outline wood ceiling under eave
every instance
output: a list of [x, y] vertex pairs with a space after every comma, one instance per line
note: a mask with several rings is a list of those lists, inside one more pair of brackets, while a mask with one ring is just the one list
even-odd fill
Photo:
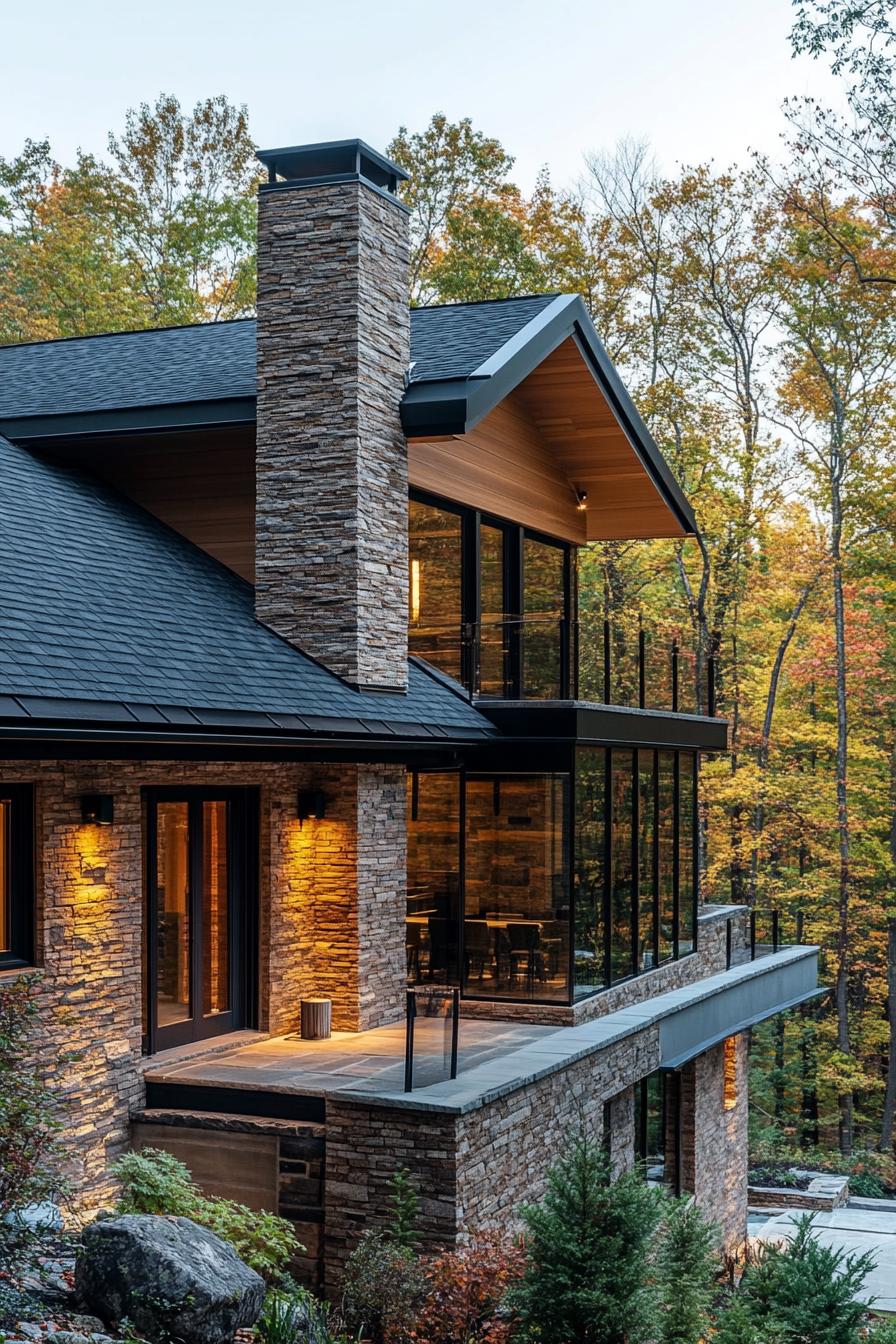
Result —
[[543, 443], [575, 489], [587, 491], [586, 530], [587, 540], [615, 540], [683, 536], [686, 532], [630, 444], [571, 336], [540, 364], [515, 391], [515, 397], [531, 419]]

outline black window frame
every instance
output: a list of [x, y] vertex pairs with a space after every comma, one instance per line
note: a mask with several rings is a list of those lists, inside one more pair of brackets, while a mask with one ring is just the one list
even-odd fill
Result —
[[35, 960], [35, 811], [34, 786], [25, 784], [5, 784], [0, 787], [0, 800], [10, 802], [8, 852], [0, 858], [7, 866], [6, 878], [9, 900], [10, 948], [0, 952], [0, 971], [32, 966]]
[[[563, 617], [565, 635], [560, 640], [560, 665], [558, 672], [562, 700], [577, 698], [577, 660], [574, 652], [575, 574], [572, 544], [487, 511], [474, 508], [426, 491], [411, 489], [409, 501], [459, 516], [461, 520], [461, 604], [463, 637], [460, 662], [463, 683], [483, 700], [524, 699], [521, 635], [524, 612], [524, 541], [528, 539], [558, 549], [563, 554]], [[504, 616], [509, 626], [506, 641], [507, 653], [503, 696], [479, 695], [479, 669], [476, 665], [477, 642], [473, 636], [481, 621], [480, 585], [482, 525], [498, 529], [504, 536], [503, 573]]]

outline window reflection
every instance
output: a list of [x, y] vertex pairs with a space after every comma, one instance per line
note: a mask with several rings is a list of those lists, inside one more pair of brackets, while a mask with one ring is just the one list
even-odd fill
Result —
[[673, 752], [658, 752], [658, 788], [657, 793], [658, 815], [658, 830], [657, 834], [659, 895], [658, 903], [659, 925], [659, 954], [661, 963], [674, 956], [675, 920], [675, 757]]
[[505, 621], [505, 535], [503, 530], [483, 523], [480, 528], [480, 626], [479, 649], [479, 691], [482, 695], [500, 697], [507, 695], [507, 643], [508, 631]]
[[694, 942], [695, 902], [695, 877], [694, 873], [696, 808], [695, 803], [695, 768], [694, 755], [687, 753], [679, 753], [679, 832], [678, 954], [683, 955], [693, 951]]
[[516, 999], [568, 1000], [569, 924], [566, 776], [545, 774], [537, 775], [468, 776], [466, 790], [465, 901], [463, 939], [464, 986], [467, 994]]
[[575, 832], [575, 915], [574, 946], [575, 991], [577, 998], [605, 985], [604, 928], [605, 850], [606, 838], [606, 751], [602, 748], [580, 748], [577, 754]]
[[202, 931], [203, 976], [202, 981], [202, 1009], [204, 1017], [230, 1010], [230, 939], [229, 916], [228, 843], [227, 829], [228, 803], [223, 800], [203, 802], [203, 850]]
[[566, 569], [564, 549], [526, 536], [523, 543], [523, 590], [524, 598], [522, 634], [523, 697], [539, 699], [561, 699], [561, 643], [565, 612]]
[[407, 806], [408, 824], [406, 950], [408, 980], [411, 984], [427, 980], [456, 985], [459, 978], [458, 944], [460, 885], [460, 813], [461, 777], [458, 772], [422, 772], [409, 774]]
[[409, 504], [409, 648], [411, 653], [420, 657], [448, 675], [461, 679], [462, 587], [462, 540], [461, 515], [412, 500]]
[[638, 947], [637, 970], [648, 970], [657, 964], [657, 952], [655, 944], [656, 927], [655, 872], [656, 860], [655, 752], [640, 750], [637, 754], [638, 784]]
[[190, 925], [188, 803], [184, 802], [159, 802], [157, 809], [156, 870], [157, 874], [157, 1021], [160, 1028], [188, 1020], [191, 1016], [190, 973], [191, 929]]
[[611, 937], [611, 973], [614, 981], [625, 978], [633, 973], [633, 900], [634, 892], [632, 852], [633, 794], [633, 753], [626, 751], [612, 751], [611, 803], [611, 873], [610, 877]]

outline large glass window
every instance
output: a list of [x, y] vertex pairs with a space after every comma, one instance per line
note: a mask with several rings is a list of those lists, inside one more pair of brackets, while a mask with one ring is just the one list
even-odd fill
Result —
[[462, 621], [462, 522], [460, 514], [413, 500], [409, 503], [409, 650], [450, 676], [461, 679]]
[[523, 543], [522, 681], [524, 698], [543, 699], [562, 699], [561, 677], [562, 645], [566, 612], [566, 554], [563, 548], [526, 536]]
[[578, 998], [606, 985], [604, 921], [604, 900], [606, 869], [606, 780], [607, 752], [602, 748], [580, 748], [577, 753], [575, 785], [575, 860], [574, 895], [575, 900], [574, 953], [575, 994]]
[[569, 646], [570, 586], [568, 546], [528, 534], [523, 527], [498, 519], [482, 518], [474, 509], [442, 504], [437, 500], [412, 498], [409, 507], [409, 651], [466, 684], [472, 692], [487, 697], [549, 699], [566, 698], [572, 694], [571, 650]]
[[658, 858], [656, 840], [656, 761], [654, 751], [642, 751], [637, 752], [638, 825], [638, 932], [637, 967], [639, 971], [649, 970], [658, 963], [656, 943], [656, 866]]
[[483, 523], [480, 527], [480, 547], [479, 560], [480, 580], [479, 671], [478, 684], [479, 692], [484, 696], [504, 697], [508, 691], [509, 649], [507, 642], [510, 632], [505, 617], [506, 610], [505, 585], [505, 529]]
[[678, 954], [684, 955], [693, 950], [695, 925], [695, 829], [696, 825], [695, 774], [695, 757], [689, 753], [679, 753], [679, 786], [678, 790], [679, 808], [678, 828], [679, 844], [678, 917]]
[[569, 1001], [569, 906], [567, 776], [555, 774], [467, 776], [466, 790], [463, 955], [464, 988], [467, 994], [501, 998]]
[[658, 752], [658, 781], [657, 798], [658, 826], [657, 830], [658, 874], [659, 957], [662, 963], [674, 955], [675, 945], [675, 837], [676, 815], [675, 792], [675, 755], [671, 752]]
[[459, 772], [413, 772], [408, 775], [407, 817], [408, 821], [406, 953], [409, 983], [418, 983], [424, 980], [456, 984], [459, 978], [460, 854], [461, 776]]
[[633, 974], [634, 883], [633, 876], [633, 753], [629, 751], [613, 751], [610, 808], [611, 813], [610, 934], [610, 956], [612, 980], [617, 981]]
[[33, 856], [33, 794], [30, 786], [0, 786], [0, 968], [28, 964], [33, 958], [33, 909], [34, 887]]

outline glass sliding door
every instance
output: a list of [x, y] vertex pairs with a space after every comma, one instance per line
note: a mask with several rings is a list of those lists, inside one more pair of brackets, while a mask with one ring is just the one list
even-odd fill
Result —
[[678, 830], [679, 842], [678, 865], [678, 956], [686, 955], [694, 949], [695, 933], [695, 886], [696, 822], [697, 824], [695, 758], [693, 754], [682, 752], [678, 758]]
[[248, 970], [254, 958], [252, 935], [257, 862], [251, 813], [258, 805], [251, 790], [187, 790], [149, 790], [147, 798], [148, 992], [150, 1048], [156, 1050], [212, 1036], [245, 1024], [250, 1011], [247, 992]]
[[612, 755], [612, 772], [610, 805], [611, 841], [610, 910], [611, 923], [610, 936], [610, 964], [613, 983], [626, 978], [635, 973], [633, 935], [635, 925], [633, 849], [633, 804], [634, 800], [633, 755], [631, 751], [613, 750]]
[[637, 753], [638, 825], [638, 928], [637, 971], [649, 970], [658, 964], [658, 952], [656, 944], [656, 899], [657, 877], [655, 752], [642, 750]]

